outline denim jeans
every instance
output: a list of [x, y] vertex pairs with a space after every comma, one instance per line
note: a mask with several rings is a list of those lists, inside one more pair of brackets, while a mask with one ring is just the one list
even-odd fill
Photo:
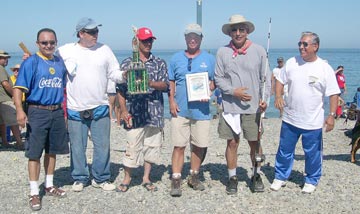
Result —
[[71, 162], [71, 175], [74, 181], [77, 181], [87, 185], [90, 179], [89, 167], [88, 167], [86, 154], [88, 134], [89, 129], [90, 129], [92, 141], [93, 141], [93, 154], [91, 172], [94, 179], [97, 183], [101, 183], [107, 181], [109, 181], [110, 177], [110, 120], [108, 116], [95, 120], [83, 120], [79, 121], [75, 120], [68, 120], [68, 127], [70, 140]]

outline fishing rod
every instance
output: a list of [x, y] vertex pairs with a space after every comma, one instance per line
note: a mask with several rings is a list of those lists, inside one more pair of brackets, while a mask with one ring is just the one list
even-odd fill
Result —
[[[253, 168], [252, 186], [251, 188], [253, 192], [262, 192], [264, 191], [264, 187], [257, 187], [256, 185], [256, 181], [259, 176], [258, 173], [257, 169], [261, 167], [261, 163], [265, 161], [265, 156], [260, 154], [259, 152], [261, 143], [261, 137], [263, 129], [263, 125], [262, 122], [265, 115], [265, 111], [263, 112], [262, 112], [259, 119], [258, 138], [255, 151], [255, 165]], [[261, 98], [260, 96], [261, 101], [264, 101], [265, 95], [266, 82], [266, 78], [269, 66], [268, 67], [269, 61], [269, 49], [270, 45], [271, 29], [271, 18], [270, 16], [269, 23], [268, 36], [266, 52], [266, 59], [264, 75], [261, 82], [259, 83], [263, 85], [262, 86], [260, 85], [260, 89], [262, 88]]]

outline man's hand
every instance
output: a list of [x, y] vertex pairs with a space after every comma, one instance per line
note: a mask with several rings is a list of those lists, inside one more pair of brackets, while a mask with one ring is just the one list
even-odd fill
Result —
[[241, 88], [237, 88], [234, 90], [234, 94], [233, 95], [237, 98], [242, 101], [245, 101], [246, 102], [251, 100], [252, 98], [253, 97], [245, 92], [249, 89], [246, 87], [239, 87]]
[[335, 122], [335, 120], [334, 116], [330, 115], [329, 115], [325, 121], [325, 131], [328, 132], [332, 130], [333, 130]]
[[173, 117], [177, 117], [177, 112], [181, 111], [180, 110], [180, 109], [176, 102], [173, 100], [171, 102], [171, 99], [169, 103], [170, 111], [170, 112]]
[[264, 101], [260, 100], [259, 104], [260, 112], [265, 112], [267, 107], [267, 103]]
[[274, 104], [277, 109], [281, 110], [283, 109], [285, 104], [282, 96], [276, 96], [275, 99]]
[[18, 110], [17, 109], [16, 114], [18, 125], [22, 128], [24, 128], [26, 123], [27, 123], [27, 116], [23, 110], [21, 109], [22, 110]]

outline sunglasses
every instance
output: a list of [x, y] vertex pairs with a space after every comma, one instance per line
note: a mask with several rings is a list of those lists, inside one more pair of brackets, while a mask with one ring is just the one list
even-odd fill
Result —
[[99, 31], [98, 28], [94, 28], [96, 29], [89, 29], [91, 30], [85, 29], [82, 30], [82, 31], [90, 35], [94, 35], [98, 34]]
[[49, 44], [52, 46], [56, 44], [56, 41], [52, 40], [48, 41], [39, 41], [40, 44], [44, 46], [47, 46]]
[[193, 58], [188, 58], [188, 63], [187, 67], [188, 71], [191, 71], [191, 67]]
[[304, 48], [305, 48], [309, 46], [309, 43], [307, 42], [298, 42], [298, 46], [301, 47], [302, 44]]
[[153, 43], [154, 39], [152, 38], [147, 38], [149, 39], [141, 40], [139, 40], [143, 43]]
[[240, 33], [246, 33], [246, 28], [239, 27], [241, 28], [232, 28], [231, 31], [233, 32], [237, 32], [239, 29]]

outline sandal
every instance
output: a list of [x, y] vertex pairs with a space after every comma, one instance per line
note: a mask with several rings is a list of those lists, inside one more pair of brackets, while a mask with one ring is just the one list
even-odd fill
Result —
[[121, 183], [116, 189], [116, 192], [123, 192], [123, 193], [128, 191], [129, 187], [129, 184], [125, 184]]
[[142, 186], [148, 191], [154, 192], [158, 190], [158, 188], [151, 182], [145, 182], [147, 183], [143, 183]]
[[42, 208], [40, 196], [38, 195], [31, 195], [33, 196], [29, 196], [29, 204], [30, 208], [34, 211], [37, 211], [41, 209]]
[[51, 196], [61, 197], [65, 197], [66, 196], [66, 192], [63, 190], [54, 186], [46, 188], [45, 187], [45, 191], [46, 195]]

